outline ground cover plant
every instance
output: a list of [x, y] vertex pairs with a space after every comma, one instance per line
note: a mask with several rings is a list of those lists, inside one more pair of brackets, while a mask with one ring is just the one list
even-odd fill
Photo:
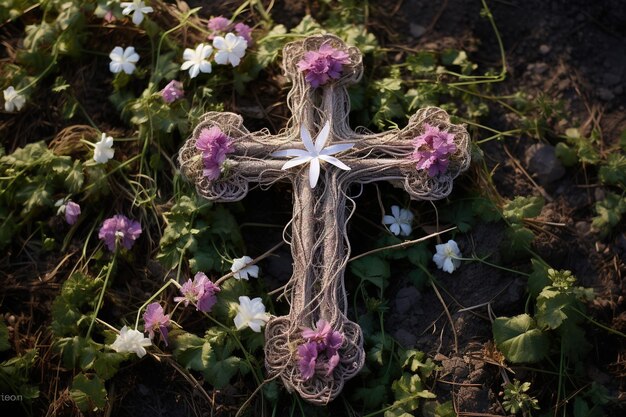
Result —
[[[626, 321], [624, 310], [626, 122], [624, 111], [624, 10], [618, 3], [449, 1], [433, 4], [418, 1], [374, 2], [343, 0], [281, 2], [252, 0], [219, 2], [11, 1], [0, 2], [0, 88], [3, 92], [0, 120], [0, 278], [0, 410], [11, 415], [252, 415], [448, 416], [459, 415], [586, 416], [623, 415]], [[285, 316], [290, 308], [283, 292], [293, 268], [289, 242], [293, 192], [287, 184], [255, 188], [240, 203], [214, 203], [200, 197], [181, 171], [177, 154], [208, 111], [241, 113], [248, 129], [277, 135], [289, 121], [288, 94], [292, 86], [281, 70], [283, 45], [328, 31], [362, 52], [365, 71], [362, 80], [349, 88], [350, 125], [375, 133], [406, 126], [411, 113], [438, 105], [470, 133], [472, 165], [444, 201], [412, 201], [404, 190], [383, 183], [349, 188], [356, 203], [347, 231], [352, 250], [345, 275], [349, 317], [362, 328], [366, 357], [362, 369], [329, 405], [312, 405], [266, 373], [264, 327], [271, 316]], [[344, 337], [320, 321], [302, 329], [302, 344], [293, 348], [304, 378], [333, 371]], [[430, 125], [415, 141], [415, 167], [434, 176], [446, 171], [453, 148], [449, 132]], [[197, 146], [204, 177], [212, 180], [228, 174], [232, 145], [223, 132], [208, 129]], [[322, 49], [297, 64], [314, 88], [337, 79], [346, 56]], [[339, 67], [319, 71], [320, 56], [332, 56]], [[312, 188], [318, 181], [311, 164], [303, 169]]]

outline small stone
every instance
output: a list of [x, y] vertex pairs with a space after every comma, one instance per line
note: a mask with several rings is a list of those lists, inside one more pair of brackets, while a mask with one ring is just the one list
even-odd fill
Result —
[[588, 236], [589, 233], [591, 229], [591, 224], [587, 222], [583, 221], [578, 221], [580, 222], [576, 222], [575, 226], [576, 230], [580, 237], [581, 236]]
[[549, 46], [545, 44], [541, 44], [539, 48], [539, 52], [544, 55], [548, 54], [549, 53], [551, 49], [550, 46]]
[[421, 37], [426, 31], [426, 28], [420, 25], [411, 22], [410, 27], [410, 32], [413, 37], [417, 38]]
[[545, 73], [548, 69], [549, 68], [547, 64], [543, 62], [541, 62], [535, 64], [533, 69], [535, 73], [539, 75]]
[[415, 287], [410, 286], [401, 289], [397, 292], [395, 300], [395, 308], [396, 312], [400, 314], [404, 314], [408, 312], [413, 309], [414, 313], [417, 308], [421, 314], [422, 311], [421, 308], [417, 307], [419, 305], [418, 301], [421, 299], [421, 295]]
[[565, 169], [556, 156], [555, 150], [555, 146], [540, 143], [532, 145], [528, 148], [525, 154], [526, 164], [530, 172], [537, 178], [538, 182], [544, 185], [551, 183], [558, 180], [563, 177], [565, 173]]

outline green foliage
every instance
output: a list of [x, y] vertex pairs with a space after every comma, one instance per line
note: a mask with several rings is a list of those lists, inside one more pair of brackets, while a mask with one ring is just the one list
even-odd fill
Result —
[[534, 239], [534, 235], [531, 230], [524, 226], [524, 220], [538, 216], [543, 208], [544, 202], [543, 198], [534, 196], [527, 197], [525, 196], [517, 196], [503, 206], [502, 213], [503, 218], [509, 223], [510, 227], [506, 233], [506, 238], [501, 249], [504, 256], [510, 259], [514, 259], [525, 253], [530, 247]]
[[626, 156], [620, 153], [610, 153], [607, 157], [607, 159], [599, 169], [599, 178], [604, 184], [611, 185], [618, 185], [626, 189]]
[[532, 218], [536, 217], [540, 214], [544, 204], [543, 198], [535, 196], [526, 197], [524, 196], [518, 196], [504, 205], [502, 213], [505, 219], [512, 223], [518, 223], [527, 218]]
[[601, 235], [605, 236], [611, 233], [614, 227], [620, 223], [623, 214], [626, 213], [626, 197], [611, 192], [607, 192], [606, 197], [602, 200], [596, 202], [595, 206], [595, 210], [597, 214], [592, 221], [592, 227], [599, 231]]
[[21, 395], [24, 399], [29, 400], [36, 399], [39, 395], [39, 391], [38, 386], [31, 385], [29, 375], [36, 362], [38, 357], [38, 353], [37, 349], [30, 349], [23, 354], [18, 355], [0, 363], [0, 391], [4, 393], [8, 393], [16, 395]]
[[160, 251], [157, 258], [168, 269], [176, 268], [185, 258], [189, 258], [189, 265], [194, 272], [201, 271], [216, 271], [221, 272], [227, 269], [218, 248], [222, 248], [226, 252], [239, 253], [243, 245], [243, 240], [239, 231], [236, 221], [230, 212], [222, 205], [212, 206], [206, 203], [200, 205], [198, 201], [186, 196], [181, 196], [177, 203], [173, 205], [169, 212], [164, 213], [166, 226], [160, 241]]
[[70, 391], [70, 396], [80, 410], [84, 412], [88, 411], [103, 410], [106, 405], [107, 397], [107, 392], [104, 386], [104, 381], [100, 379], [97, 375], [80, 373], [75, 376], [72, 383], [72, 387]]
[[[571, 149], [573, 149], [577, 156], [580, 162], [594, 165], [600, 162], [600, 154], [594, 145], [596, 144], [598, 135], [596, 131], [592, 133], [591, 137], [583, 137], [579, 129], [575, 128], [568, 128], [565, 133], [565, 138]], [[568, 154], [565, 162], [570, 162], [572, 157]], [[561, 154], [563, 154], [565, 150], [560, 150]], [[562, 144], [561, 148], [565, 149]]]
[[514, 363], [532, 363], [540, 361], [547, 355], [549, 346], [549, 338], [542, 330], [538, 328], [534, 319], [529, 314], [523, 314], [510, 318], [502, 317], [497, 318], [493, 324], [493, 332], [496, 345], [500, 349], [507, 359]]
[[539, 409], [538, 400], [527, 393], [530, 389], [532, 383], [528, 382], [523, 383], [515, 378], [512, 384], [510, 381], [504, 388], [504, 399], [502, 403], [504, 410], [512, 414], [517, 414], [522, 411], [526, 415], [532, 415], [530, 411]]
[[86, 324], [91, 320], [90, 314], [94, 306], [97, 295], [102, 288], [103, 282], [100, 278], [93, 278], [76, 271], [64, 282], [60, 293], [54, 301], [52, 307], [52, 322], [51, 327], [54, 334], [58, 337], [80, 334], [80, 329], [84, 329]]
[[204, 338], [185, 332], [173, 332], [171, 338], [174, 347], [173, 356], [185, 368], [201, 372], [209, 383], [218, 389], [225, 388], [238, 373], [245, 374], [250, 370], [241, 358], [234, 355], [235, 345], [233, 337], [221, 330], [211, 329], [206, 334]]
[[350, 268], [353, 274], [360, 278], [362, 281], [366, 281], [372, 283], [382, 291], [387, 287], [389, 278], [391, 274], [389, 263], [383, 259], [375, 255], [370, 255], [353, 261], [350, 265]]

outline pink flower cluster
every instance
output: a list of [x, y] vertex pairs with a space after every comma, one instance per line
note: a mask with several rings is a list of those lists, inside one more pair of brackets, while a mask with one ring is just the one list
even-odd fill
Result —
[[325, 84], [331, 79], [339, 79], [343, 70], [343, 65], [349, 64], [350, 60], [348, 54], [344, 51], [333, 48], [330, 44], [325, 43], [321, 45], [318, 51], [309, 51], [304, 54], [304, 58], [297, 63], [298, 70], [304, 73], [306, 81], [314, 88]]
[[321, 318], [316, 324], [316, 329], [304, 328], [302, 331], [302, 336], [306, 342], [297, 347], [299, 358], [298, 366], [302, 377], [305, 381], [310, 379], [319, 371], [327, 376], [331, 375], [333, 371], [338, 364], [340, 359], [338, 351], [342, 344], [344, 339], [343, 335], [339, 332], [332, 330], [330, 324]]
[[198, 272], [194, 277], [193, 283], [191, 279], [182, 285], [180, 289], [182, 297], [175, 297], [174, 302], [182, 302], [186, 307], [191, 303], [196, 305], [196, 310], [209, 313], [217, 301], [217, 297], [216, 295], [221, 289], [216, 285], [202, 272]]
[[120, 243], [127, 249], [131, 249], [136, 239], [141, 235], [142, 231], [140, 223], [134, 220], [132, 220], [123, 215], [114, 215], [114, 216], [104, 221], [98, 235], [99, 239], [103, 240], [110, 251], [115, 251], [117, 244]]
[[222, 163], [225, 161], [227, 154], [232, 153], [234, 149], [231, 138], [225, 134], [216, 125], [215, 127], [202, 129], [195, 145], [196, 149], [202, 151], [202, 157], [204, 166], [203, 175], [210, 180], [214, 180], [220, 177]]
[[168, 345], [167, 335], [168, 337], [168, 327], [170, 324], [170, 317], [164, 313], [163, 307], [159, 303], [155, 302], [148, 305], [143, 316], [144, 322], [144, 331], [148, 331], [150, 340], [154, 338], [155, 332], [159, 332], [166, 346]]
[[168, 83], [160, 93], [164, 102], [170, 104], [179, 99], [184, 97], [184, 93], [183, 86], [182, 82], [175, 80], [173, 80]]
[[[213, 32], [207, 37], [211, 40], [216, 36], [222, 36], [228, 32], [231, 27], [230, 20], [226, 18], [221, 16], [217, 16], [210, 19], [208, 23], [208, 28]], [[252, 28], [244, 23], [238, 22], [233, 27], [237, 35], [243, 37], [250, 45], [252, 41]]]
[[413, 141], [414, 147], [414, 151], [411, 157], [416, 163], [417, 170], [428, 170], [428, 175], [432, 177], [446, 172], [448, 167], [449, 160], [449, 156], [457, 150], [454, 140], [454, 134], [442, 131], [438, 127], [425, 124], [425, 132], [421, 135], [415, 137]]

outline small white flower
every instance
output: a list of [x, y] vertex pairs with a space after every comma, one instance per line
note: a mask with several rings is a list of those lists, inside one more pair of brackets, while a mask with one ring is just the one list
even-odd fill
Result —
[[265, 307], [262, 302], [261, 298], [255, 298], [251, 300], [248, 296], [240, 296], [239, 301], [238, 312], [234, 320], [235, 325], [237, 330], [240, 330], [246, 326], [256, 332], [260, 332], [262, 326], [264, 326], [269, 319], [269, 315], [265, 311]]
[[234, 67], [238, 65], [245, 54], [245, 51], [247, 47], [247, 40], [241, 36], [236, 35], [232, 33], [228, 33], [225, 37], [220, 36], [216, 36], [213, 41], [214, 48], [218, 50], [215, 56], [215, 62], [222, 65], [225, 65], [229, 63]]
[[13, 86], [9, 86], [8, 88], [3, 91], [4, 99], [5, 103], [4, 104], [5, 111], [9, 112], [20, 111], [24, 105], [26, 101], [25, 97], [17, 92]]
[[145, 348], [151, 345], [150, 339], [145, 337], [143, 333], [137, 330], [129, 329], [125, 325], [121, 330], [115, 341], [109, 346], [118, 353], [134, 353], [141, 358], [147, 353]]
[[113, 143], [113, 138], [110, 136], [106, 136], [106, 134], [102, 132], [101, 140], [95, 144], [94, 155], [93, 159], [98, 163], [105, 163], [109, 161], [114, 156]]
[[135, 64], [137, 63], [140, 58], [138, 54], [135, 51], [134, 47], [131, 46], [124, 49], [120, 46], [116, 46], [111, 52], [109, 56], [111, 60], [109, 66], [111, 73], [118, 73], [123, 71], [127, 74], [132, 74], [136, 68]]
[[213, 51], [212, 46], [202, 43], [197, 46], [195, 50], [190, 48], [186, 48], [183, 54], [183, 58], [184, 62], [181, 66], [181, 70], [189, 70], [190, 78], [195, 78], [200, 72], [205, 73], [211, 73], [212, 69], [212, 65], [207, 59]]
[[153, 7], [146, 7], [144, 1], [140, 0], [133, 0], [133, 2], [121, 2], [119, 6], [123, 7], [122, 14], [129, 16], [133, 12], [132, 22], [136, 25], [140, 25], [144, 18], [144, 14], [153, 13]]
[[409, 210], [403, 209], [396, 205], [391, 206], [392, 215], [385, 215], [383, 218], [383, 224], [388, 225], [390, 230], [394, 235], [409, 236], [412, 230], [413, 213]]
[[433, 259], [439, 269], [441, 269], [446, 272], [451, 273], [460, 266], [461, 262], [459, 258], [463, 257], [458, 247], [457, 243], [453, 240], [449, 240], [446, 244], [440, 244], [436, 245], [436, 254], [434, 254]]
[[320, 161], [325, 161], [343, 170], [348, 170], [352, 169], [331, 155], [347, 150], [353, 147], [354, 143], [345, 143], [337, 144], [324, 148], [328, 139], [330, 131], [330, 123], [327, 121], [313, 143], [311, 135], [303, 125], [301, 128], [301, 138], [306, 150], [298, 149], [288, 149], [274, 152], [271, 156], [285, 157], [296, 157], [285, 163], [281, 169], [284, 170], [303, 164], [309, 163], [309, 181], [311, 189], [315, 187], [319, 178], [321, 165]]
[[240, 258], [233, 259], [233, 263], [230, 270], [234, 273], [233, 276], [236, 279], [242, 279], [249, 280], [249, 276], [252, 276], [254, 278], [258, 278], [259, 268], [257, 265], [251, 265], [253, 259], [248, 256], [244, 256]]

